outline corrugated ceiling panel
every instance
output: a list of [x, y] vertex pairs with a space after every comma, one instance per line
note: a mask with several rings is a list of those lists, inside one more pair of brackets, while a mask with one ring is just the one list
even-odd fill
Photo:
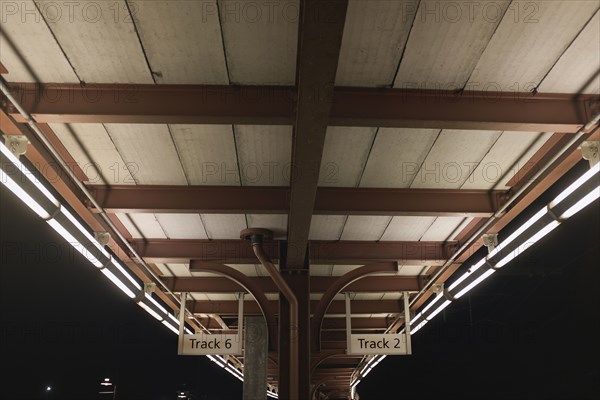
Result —
[[166, 125], [136, 124], [105, 124], [106, 128], [116, 147], [130, 170], [134, 180], [139, 184], [168, 185], [186, 185], [187, 183], [173, 140]]
[[502, 132], [498, 131], [478, 131], [444, 130], [439, 136], [423, 163], [410, 188], [434, 188], [459, 189], [467, 180], [482, 159], [500, 136]]
[[392, 84], [402, 52], [404, 48], [418, 2], [413, 0], [405, 1], [397, 0], [383, 1], [350, 0], [347, 13], [335, 85], [344, 86], [375, 87], [388, 86]]
[[381, 128], [378, 132], [360, 184], [361, 187], [400, 188], [408, 188], [439, 133], [440, 130], [385, 128]]
[[173, 272], [170, 270], [166, 264], [159, 263], [155, 263], [156, 267], [161, 271], [161, 275], [169, 277], [170, 276], [174, 276]]
[[332, 276], [332, 274], [334, 266], [332, 265], [310, 265], [310, 275], [313, 276]]
[[535, 88], [591, 17], [598, 9], [598, 1], [542, 1], [538, 2], [522, 1], [514, 1], [497, 29], [468, 82], [467, 89], [478, 90], [488, 90], [529, 91]]
[[157, 74], [156, 79], [158, 83], [173, 84], [229, 84], [222, 41], [220, 25], [216, 1], [207, 1], [171, 0], [169, 1], [147, 1], [135, 2], [135, 9], [136, 25], [147, 56], [153, 71]]
[[219, 9], [228, 67], [231, 83], [238, 84], [260, 84], [293, 85], [295, 81], [295, 76], [299, 5], [298, 0], [285, 0], [278, 2], [253, 2], [233, 0], [219, 0]]
[[221, 275], [209, 272], [198, 272], [190, 271], [191, 276], [196, 277], [217, 277]]
[[492, 18], [497, 11], [502, 16], [500, 9], [505, 10], [510, 1], [506, 0], [494, 1], [491, 7], [472, 2], [473, 11], [469, 15], [469, 6], [462, 3], [433, 0], [420, 1], [418, 12], [394, 84], [395, 88], [441, 89], [448, 90], [463, 88], [500, 21], [500, 17]]
[[337, 215], [313, 215], [312, 217], [309, 235], [309, 240], [339, 240], [347, 216]]
[[376, 128], [338, 127], [329, 127], [326, 136], [321, 166], [319, 181], [319, 186], [338, 187], [356, 187], [363, 171], [375, 136]]
[[357, 240], [376, 241], [380, 239], [384, 232], [392, 217], [384, 216], [349, 216], [344, 227], [341, 237], [341, 240]]
[[50, 126], [82, 170], [88, 178], [90, 184], [135, 184], [130, 172], [103, 125], [99, 124], [50, 124]]
[[584, 29], [544, 79], [539, 88], [539, 92], [565, 93], [581, 93], [600, 94], [600, 12], [597, 12], [594, 17], [590, 20]]
[[248, 226], [254, 228], [265, 228], [273, 231], [275, 239], [283, 239], [286, 237], [287, 229], [287, 214], [247, 214], [246, 217], [248, 222]]
[[397, 216], [392, 218], [392, 220], [381, 238], [382, 241], [418, 241], [425, 233], [434, 222], [436, 218], [434, 217]]
[[7, 69], [9, 73], [3, 76], [8, 82], [54, 82], [58, 83], [71, 82], [78, 82], [78, 78], [65, 57], [47, 25], [37, 11], [34, 3], [30, 0], [15, 2], [2, 2], [1, 6], [2, 28], [0, 34], [0, 61]]
[[356, 293], [354, 300], [362, 300], [377, 301], [382, 300], [382, 298], [384, 294], [382, 293]]
[[171, 133], [187, 178], [191, 185], [213, 185], [236, 186], [240, 184], [232, 125], [170, 125]]
[[451, 240], [455, 236], [454, 232], [458, 233], [458, 231], [472, 220], [472, 218], [454, 217], [438, 217], [419, 240], [424, 241], [442, 241]]
[[332, 275], [335, 276], [341, 276], [355, 269], [360, 267], [360, 265], [334, 265], [333, 268]]
[[177, 276], [192, 276], [192, 275], [189, 270], [189, 264], [179, 263], [169, 263], [167, 265], [172, 272]]
[[291, 169], [292, 126], [261, 126], [235, 125], [235, 134], [242, 185], [247, 186], [285, 186], [289, 185]]
[[196, 214], [157, 214], [156, 217], [163, 229], [168, 239], [208, 239], [201, 220], [200, 215]]
[[399, 292], [387, 292], [385, 293], [384, 293], [382, 298], [380, 299], [383, 300], [398, 300], [402, 299], [402, 294]]
[[[47, 19], [48, 24], [80, 77], [84, 81], [94, 83], [153, 83], [153, 81], [131, 18], [124, 1], [117, 2], [82, 0], [76, 3], [78, 12], [70, 12], [69, 2], [54, 2], [61, 10], [62, 18]], [[37, 0], [38, 4], [44, 3]]]
[[223, 294], [217, 293], [209, 293], [211, 294], [207, 294], [208, 299], [212, 301], [237, 301], [236, 294], [232, 293], [221, 293]]
[[460, 187], [463, 189], [492, 189], [494, 188], [505, 189], [504, 184], [510, 180], [520, 168], [524, 167], [533, 154], [544, 144], [551, 135], [550, 133], [524, 132], [505, 131], [500, 137], [485, 156], [466, 182]]
[[258, 276], [256, 268], [254, 264], [226, 264], [230, 267], [248, 276], [252, 276], [254, 277]]
[[277, 293], [265, 293], [266, 298], [271, 301], [274, 301], [279, 300], [279, 294]]
[[120, 220], [134, 238], [160, 238], [165, 239], [167, 238], [161, 226], [157, 220], [155, 214], [137, 214], [116, 214]]
[[203, 293], [191, 293], [193, 299], [197, 301], [207, 301], [209, 300], [207, 295]]
[[239, 239], [240, 235], [240, 231], [247, 228], [245, 216], [242, 214], [202, 214], [201, 216], [209, 239]]

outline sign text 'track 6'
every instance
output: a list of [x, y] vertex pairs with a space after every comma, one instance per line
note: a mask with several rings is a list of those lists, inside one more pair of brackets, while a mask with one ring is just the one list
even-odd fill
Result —
[[182, 355], [241, 355], [242, 351], [238, 334], [212, 334], [212, 335], [201, 333], [192, 335], [188, 334], [183, 334], [183, 342]]

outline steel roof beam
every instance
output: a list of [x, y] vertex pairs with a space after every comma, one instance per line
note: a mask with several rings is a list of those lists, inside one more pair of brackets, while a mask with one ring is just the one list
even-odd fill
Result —
[[[376, 301], [370, 300], [352, 300], [352, 314], [398, 314], [403, 312], [403, 305], [401, 300], [380, 300]], [[238, 301], [203, 301], [195, 301], [190, 308], [194, 313], [203, 314], [218, 314], [222, 316], [238, 316]], [[337, 314], [341, 315], [345, 314], [345, 301], [334, 301], [330, 304], [326, 316], [333, 314]], [[262, 315], [262, 311], [254, 301], [246, 301], [244, 307], [244, 313], [247, 315]], [[268, 307], [273, 313], [277, 313], [278, 307], [278, 301], [272, 301], [268, 302]], [[311, 300], [311, 310], [313, 313], [319, 302], [318, 300]]]
[[[208, 214], [212, 213], [241, 214], [288, 214], [289, 208], [290, 188], [280, 187], [189, 186], [119, 185], [112, 186], [96, 185], [89, 187], [101, 206], [107, 211], [113, 213], [195, 213]], [[317, 189], [314, 211], [315, 215], [350, 215], [393, 216], [404, 215], [427, 216], [491, 216], [500, 206], [505, 193], [501, 191], [441, 189], [395, 189], [322, 187]]]
[[[309, 241], [309, 258], [311, 264], [329, 264], [362, 265], [375, 262], [397, 261], [402, 265], [425, 265], [429, 266], [440, 265], [456, 250], [457, 242], [450, 241], [446, 242], [400, 242], [334, 241]], [[135, 248], [148, 262], [169, 263], [186, 263], [192, 260], [230, 264], [256, 264], [257, 260], [249, 242], [240, 240], [205, 240], [171, 239], [136, 239], [131, 241]], [[263, 244], [263, 248], [271, 260], [279, 260], [279, 241], [268, 241]]]
[[[83, 87], [78, 84], [52, 84], [10, 83], [13, 92], [21, 103], [37, 122], [50, 123], [151, 123], [291, 125], [295, 123], [296, 93], [294, 87], [251, 86], [183, 85], [87, 84]], [[333, 126], [401, 127], [418, 128], [542, 131], [574, 133], [591, 118], [593, 95], [475, 91], [452, 92], [436, 90], [401, 89], [343, 88], [334, 88], [327, 125]], [[22, 123], [22, 117], [13, 110], [10, 115]]]

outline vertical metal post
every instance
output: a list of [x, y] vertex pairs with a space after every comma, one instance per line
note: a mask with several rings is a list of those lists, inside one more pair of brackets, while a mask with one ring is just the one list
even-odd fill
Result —
[[183, 292], [181, 295], [181, 306], [179, 312], [179, 331], [178, 350], [178, 354], [181, 355], [183, 350], [183, 345], [185, 321], [186, 302], [187, 298], [187, 292]]
[[346, 291], [345, 295], [345, 299], [346, 319], [346, 332], [347, 348], [346, 352], [348, 355], [351, 351], [351, 306], [350, 293]]
[[410, 325], [410, 315], [409, 298], [409, 294], [406, 290], [403, 294], [404, 308], [405, 328], [406, 346], [408, 355], [412, 354], [411, 342]]
[[238, 292], [238, 342], [241, 344], [243, 340], [243, 324], [244, 318], [243, 314], [244, 304], [244, 298], [245, 294], [244, 292], [240, 292], [239, 294]]

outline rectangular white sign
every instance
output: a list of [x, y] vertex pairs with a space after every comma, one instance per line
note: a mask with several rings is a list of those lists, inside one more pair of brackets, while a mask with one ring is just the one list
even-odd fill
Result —
[[202, 333], [193, 335], [187, 334], [183, 334], [183, 343], [181, 355], [242, 355], [242, 346], [240, 341], [240, 337], [236, 334], [209, 334]]
[[363, 355], [403, 355], [408, 354], [406, 338], [405, 334], [402, 333], [398, 334], [352, 334], [350, 340], [351, 342], [348, 347], [350, 350], [348, 354]]

